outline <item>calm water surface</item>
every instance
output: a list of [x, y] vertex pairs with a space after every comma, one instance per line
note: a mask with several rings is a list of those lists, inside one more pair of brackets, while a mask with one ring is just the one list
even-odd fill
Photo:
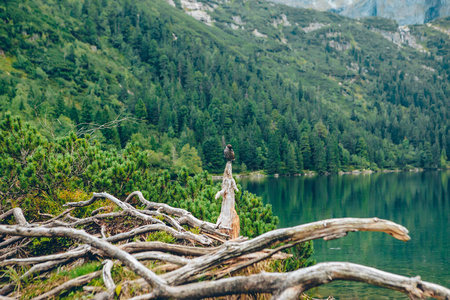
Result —
[[[279, 227], [287, 227], [330, 218], [353, 217], [376, 217], [393, 221], [404, 226], [410, 231], [411, 241], [401, 242], [384, 233], [370, 232], [349, 233], [347, 237], [331, 241], [318, 240], [314, 242], [315, 253], [314, 257], [317, 262], [334, 261], [348, 261], [411, 277], [420, 275], [423, 280], [437, 283], [450, 288], [450, 172], [409, 172], [356, 175], [335, 175], [329, 176], [250, 179], [239, 179], [243, 189], [262, 197], [265, 203], [271, 204], [274, 212], [280, 219]], [[331, 293], [337, 299], [410, 299], [400, 293], [358, 283], [335, 282], [310, 292], [315, 296], [327, 298]]]

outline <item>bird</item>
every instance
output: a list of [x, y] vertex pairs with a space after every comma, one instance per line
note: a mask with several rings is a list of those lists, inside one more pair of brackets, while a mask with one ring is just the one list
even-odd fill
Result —
[[235, 160], [235, 155], [231, 145], [229, 144], [225, 147], [224, 152], [224, 156], [227, 161], [231, 161], [230, 162]]

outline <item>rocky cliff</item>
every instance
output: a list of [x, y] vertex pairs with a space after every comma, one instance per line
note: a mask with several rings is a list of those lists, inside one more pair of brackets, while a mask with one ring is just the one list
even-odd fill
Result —
[[395, 19], [400, 25], [419, 24], [426, 23], [434, 19], [450, 15], [450, 0], [406, 0], [402, 1], [394, 0], [272, 0], [272, 1], [292, 6], [317, 9], [318, 10], [329, 10], [353, 18], [358, 18], [372, 16], [377, 16], [386, 18]]

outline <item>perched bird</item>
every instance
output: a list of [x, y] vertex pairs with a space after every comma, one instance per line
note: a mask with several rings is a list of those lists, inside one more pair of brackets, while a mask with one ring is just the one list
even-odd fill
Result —
[[235, 155], [231, 145], [229, 144], [225, 147], [224, 152], [224, 156], [226, 160], [227, 158], [227, 161], [234, 161], [235, 159]]

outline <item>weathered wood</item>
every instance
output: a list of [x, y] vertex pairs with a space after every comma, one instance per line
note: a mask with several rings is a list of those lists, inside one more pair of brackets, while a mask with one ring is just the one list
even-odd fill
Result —
[[[338, 280], [362, 282], [398, 291], [417, 298], [422, 299], [429, 297], [442, 300], [450, 299], [450, 289], [431, 283], [423, 281], [416, 277], [411, 278], [382, 271], [372, 268], [356, 264], [341, 262], [328, 262], [286, 273], [263, 273], [246, 276], [240, 276], [211, 281], [205, 281], [177, 286], [170, 286], [164, 291], [157, 291], [131, 299], [199, 299], [237, 294], [268, 293], [274, 294], [274, 299], [298, 299], [299, 292], [306, 291], [312, 288]], [[290, 298], [294, 294], [298, 298]]]
[[123, 250], [129, 253], [132, 253], [148, 251], [160, 251], [174, 254], [190, 256], [200, 256], [217, 251], [219, 248], [217, 247], [205, 248], [186, 246], [175, 244], [170, 244], [157, 241], [151, 242], [134, 242], [118, 246]]
[[67, 209], [63, 212], [57, 216], [55, 217], [51, 216], [53, 215], [45, 214], [39, 214], [43, 216], [48, 216], [52, 218], [46, 221], [41, 223], [42, 224], [47, 224], [52, 223], [52, 222], [60, 219], [64, 217], [69, 213], [75, 209], [76, 208], [71, 208]]
[[286, 242], [303, 242], [321, 238], [325, 239], [341, 237], [350, 231], [377, 231], [387, 233], [400, 240], [405, 241], [409, 240], [408, 231], [405, 227], [389, 221], [375, 218], [366, 219], [350, 218], [342, 218], [340, 219], [333, 219], [310, 223], [293, 227], [274, 230], [247, 241], [239, 243], [228, 242], [219, 247], [221, 248], [213, 253], [204, 255], [200, 258], [193, 259], [189, 264], [177, 270], [167, 274], [166, 278], [169, 283], [177, 285], [188, 282], [193, 279], [196, 275], [221, 264], [228, 260], [245, 254], [262, 250], [262, 249]]
[[96, 295], [95, 299], [107, 299], [109, 300], [114, 299], [115, 292], [116, 286], [112, 278], [111, 271], [112, 268], [114, 264], [111, 260], [107, 260], [105, 261], [104, 262], [104, 266], [102, 270], [102, 277], [106, 287], [106, 291]]
[[1, 215], [0, 216], [0, 221], [1, 221], [12, 215], [15, 217], [16, 223], [22, 226], [28, 226], [29, 224], [26, 220], [26, 219], [21, 208], [16, 207], [9, 210]]
[[83, 256], [90, 251], [90, 248], [87, 244], [67, 252], [58, 254], [43, 256], [38, 257], [22, 258], [16, 258], [5, 260], [0, 262], [0, 267], [15, 265], [29, 265], [51, 261], [63, 260], [68, 258], [73, 259], [78, 258]]
[[158, 260], [163, 261], [182, 266], [183, 265], [185, 265], [190, 262], [190, 259], [189, 259], [182, 257], [157, 251], [150, 251], [146, 252], [143, 252], [135, 254], [133, 254], [133, 258], [134, 257], [140, 261], [145, 260]]
[[[166, 225], [161, 220], [151, 217], [152, 213], [144, 211], [138, 210], [128, 203], [122, 201], [107, 193], [93, 193], [93, 197], [89, 200], [85, 201], [65, 203], [65, 206], [78, 207], [82, 207], [90, 205], [100, 198], [105, 198], [111, 201], [121, 208], [122, 212], [102, 214], [94, 215], [96, 216], [78, 220], [75, 222], [70, 224], [72, 227], [82, 225], [93, 221], [97, 219], [127, 215], [132, 216], [147, 222], [153, 223], [153, 226], [150, 225], [144, 228], [136, 229], [132, 231], [135, 235], [153, 231], [165, 231], [171, 234], [178, 239], [183, 239], [192, 240], [204, 245], [209, 245], [213, 243], [212, 239], [204, 235], [200, 235], [184, 230], [174, 219], [169, 216], [163, 216], [169, 223], [175, 227], [175, 229]], [[126, 239], [132, 237], [131, 232], [125, 233], [116, 236], [116, 240]], [[109, 242], [113, 241], [113, 237], [110, 237]]]
[[[279, 248], [269, 250], [264, 253], [263, 251], [257, 253], [261, 254], [251, 259], [247, 260], [243, 263], [241, 263], [224, 270], [220, 270], [220, 271], [213, 274], [214, 278], [219, 279], [223, 277], [228, 274], [231, 274], [238, 271], [257, 263], [270, 258], [274, 256], [279, 252], [285, 249], [293, 247], [295, 245], [301, 243], [299, 242], [295, 242], [297, 243], [288, 244], [278, 247]], [[288, 257], [293, 256], [285, 254], [285, 257], [281, 258], [282, 257], [277, 257], [277, 259], [285, 259]], [[246, 254], [248, 255], [239, 256], [242, 257], [248, 256], [251, 254]]]
[[122, 201], [111, 195], [107, 193], [93, 193], [93, 197], [89, 200], [77, 202], [71, 202], [64, 204], [64, 206], [75, 207], [82, 207], [87, 206], [93, 204], [96, 200], [104, 198], [108, 199], [130, 215], [148, 222], [158, 224], [163, 224], [163, 222], [150, 216], [144, 214], [129, 204]]
[[146, 210], [154, 209], [160, 212], [164, 212], [170, 215], [178, 216], [177, 222], [181, 225], [187, 224], [192, 227], [200, 228], [206, 232], [224, 237], [228, 237], [228, 235], [218, 232], [215, 224], [197, 219], [192, 214], [192, 213], [186, 210], [172, 207], [164, 203], [151, 202], [144, 198], [140, 191], [135, 191], [128, 196], [125, 201], [126, 202], [130, 201], [134, 196], [137, 196], [140, 202], [146, 206]]
[[[70, 257], [65, 259], [53, 261], [49, 261], [35, 265], [21, 276], [20, 276], [19, 280], [22, 281], [27, 278], [33, 275], [34, 274], [43, 272], [51, 270], [58, 266], [66, 264], [71, 261]], [[19, 282], [15, 282], [5, 285], [0, 291], [0, 295], [6, 295], [13, 291], [16, 287], [18, 283]]]
[[215, 195], [215, 199], [218, 199], [221, 195], [223, 199], [222, 201], [221, 212], [217, 221], [216, 226], [226, 228], [222, 230], [229, 235], [232, 239], [238, 237], [240, 232], [239, 216], [237, 214], [235, 208], [235, 191], [238, 191], [236, 183], [232, 175], [232, 162], [228, 160], [224, 171], [222, 185], [222, 189]]
[[209, 245], [212, 243], [211, 239], [202, 235], [198, 235], [188, 231], [179, 232], [172, 228], [165, 225], [159, 224], [150, 224], [152, 225], [147, 225], [136, 228], [131, 230], [127, 232], [121, 233], [106, 239], [109, 242], [116, 242], [122, 240], [128, 239], [138, 235], [154, 231], [164, 231], [170, 234], [177, 239], [186, 240], [192, 240], [204, 245]]
[[108, 242], [88, 234], [84, 231], [70, 228], [33, 228], [18, 226], [10, 226], [0, 225], [0, 234], [5, 234], [18, 236], [37, 237], [67, 237], [80, 240], [104, 252], [111, 257], [119, 260], [134, 272], [142, 277], [153, 287], [165, 285], [165, 280], [164, 280], [149, 270], [128, 253], [109, 243]]
[[33, 300], [40, 300], [49, 299], [49, 298], [58, 296], [61, 292], [69, 290], [74, 287], [80, 286], [88, 283], [93, 279], [101, 275], [103, 271], [97, 271], [92, 273], [84, 275], [68, 281], [47, 292], [32, 299]]

